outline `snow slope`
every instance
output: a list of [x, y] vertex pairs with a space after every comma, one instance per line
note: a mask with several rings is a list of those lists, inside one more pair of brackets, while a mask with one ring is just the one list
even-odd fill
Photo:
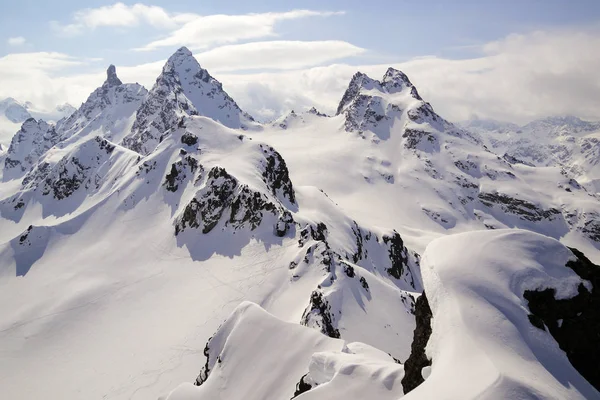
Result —
[[[512, 284], [514, 268], [550, 271], [541, 277], [556, 286], [555, 271], [571, 254], [560, 242], [580, 248], [591, 260], [600, 260], [600, 205], [598, 197], [556, 166], [530, 166], [510, 161], [493, 152], [479, 135], [456, 126], [438, 116], [403, 73], [390, 68], [380, 81], [359, 73], [353, 77], [334, 117], [314, 111], [286, 116], [272, 124], [259, 125], [243, 112], [184, 47], [170, 57], [150, 93], [137, 84], [122, 84], [111, 65], [106, 80], [72, 116], [52, 125], [28, 119], [3, 156], [0, 209], [0, 353], [8, 362], [0, 362], [0, 389], [12, 398], [168, 398], [172, 400], [212, 398], [290, 398], [296, 393], [303, 398], [397, 398], [403, 395], [404, 362], [411, 356], [417, 320], [416, 303], [424, 289], [434, 295], [437, 281], [422, 267], [420, 254], [443, 257], [445, 236], [457, 248], [482, 244], [479, 259], [493, 275], [473, 278], [515, 301], [504, 288]], [[476, 274], [457, 258], [472, 253], [463, 249], [452, 261], [449, 281]], [[533, 373], [549, 388], [564, 377], [542, 362]], [[432, 299], [434, 334], [444, 330], [444, 303]], [[478, 331], [493, 353], [514, 363], [521, 359]], [[518, 326], [532, 348], [554, 342], [547, 336], [534, 335], [520, 321]], [[433, 349], [435, 343], [458, 338], [435, 338], [428, 350], [434, 357], [431, 380], [447, 349]], [[579, 382], [564, 396], [596, 395]], [[465, 303], [448, 310], [448, 319], [458, 320]], [[486, 376], [513, 376], [501, 368], [484, 370]], [[506, 248], [494, 265], [491, 248]], [[536, 251], [556, 259], [547, 266]], [[525, 375], [522, 387], [538, 389]], [[566, 284], [577, 285], [577, 277], [567, 274]], [[496, 311], [485, 308], [492, 327]], [[517, 228], [538, 233], [507, 230], [487, 232], [499, 228]], [[486, 291], [472, 301], [488, 302]], [[564, 360], [552, 353], [552, 361], [564, 366]], [[472, 357], [481, 357], [481, 348], [472, 348]], [[568, 379], [582, 380], [572, 369]], [[507, 336], [518, 347], [520, 337]]]
[[587, 399], [600, 398], [600, 393], [579, 375], [548, 332], [534, 327], [528, 319], [527, 303], [523, 296], [526, 290], [553, 288], [557, 299], [574, 298], [582, 281], [576, 273], [564, 265], [575, 257], [569, 250], [558, 242], [547, 237], [520, 230], [499, 230], [482, 232], [477, 231], [450, 236], [433, 241], [424, 253], [421, 266], [425, 288], [433, 314], [432, 335], [427, 347], [427, 354], [433, 361], [431, 373], [424, 383], [409, 394], [406, 399], [448, 398], [478, 399], [519, 398], [556, 399]]

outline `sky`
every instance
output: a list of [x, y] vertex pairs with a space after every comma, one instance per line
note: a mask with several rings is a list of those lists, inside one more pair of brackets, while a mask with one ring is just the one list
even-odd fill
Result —
[[178, 0], [145, 2], [57, 1], [22, 0], [18, 2], [0, 0], [0, 98], [11, 97], [47, 110], [66, 102], [78, 106], [104, 79], [107, 66], [114, 63], [123, 82], [138, 82], [151, 89], [166, 59], [181, 46], [188, 46], [202, 66], [223, 83], [225, 90], [247, 111], [261, 120], [272, 119], [292, 109], [299, 111], [315, 106], [325, 112], [333, 113], [351, 77], [358, 70], [379, 79], [389, 65], [404, 71], [439, 114], [452, 121], [476, 118], [489, 118], [520, 123], [551, 115], [574, 115], [587, 119], [600, 119], [600, 0], [467, 0], [293, 1], [256, 0], [202, 1]]

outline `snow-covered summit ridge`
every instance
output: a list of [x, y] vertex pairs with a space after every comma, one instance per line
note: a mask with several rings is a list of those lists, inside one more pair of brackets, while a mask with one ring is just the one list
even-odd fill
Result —
[[139, 84], [124, 83], [118, 78], [115, 65], [110, 65], [107, 70], [106, 79], [101, 86], [94, 90], [80, 108], [68, 118], [57, 123], [57, 129], [60, 133], [62, 141], [75, 136], [79, 137], [91, 134], [99, 134], [114, 142], [118, 141], [130, 131], [136, 111], [148, 94], [147, 90]]
[[425, 289], [433, 315], [431, 322], [432, 333], [426, 348], [426, 354], [432, 362], [431, 373], [421, 385], [407, 395], [407, 399], [426, 399], [442, 397], [452, 399], [538, 398], [543, 399], [598, 399], [600, 395], [575, 369], [543, 323], [536, 327], [528, 291], [553, 290], [553, 299], [565, 301], [590, 290], [592, 286], [566, 265], [578, 259], [569, 249], [554, 239], [522, 230], [496, 230], [465, 233], [444, 237], [431, 242], [423, 255], [421, 266]]
[[125, 146], [144, 155], [148, 154], [154, 150], [159, 142], [161, 137], [168, 129], [176, 124], [185, 116], [202, 115], [213, 119], [230, 128], [239, 129], [246, 129], [255, 124], [254, 119], [248, 114], [242, 111], [235, 101], [225, 92], [220, 82], [211, 76], [207, 70], [203, 69], [189, 50], [185, 47], [181, 47], [168, 59], [154, 85], [138, 112], [130, 134], [122, 141]]

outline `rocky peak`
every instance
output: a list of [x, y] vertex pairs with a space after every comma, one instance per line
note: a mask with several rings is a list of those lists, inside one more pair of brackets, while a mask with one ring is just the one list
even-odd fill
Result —
[[118, 77], [116, 73], [116, 67], [112, 64], [108, 67], [107, 72], [107, 78], [105, 82], [105, 85], [112, 86], [117, 86], [122, 85], [122, 82]]
[[47, 123], [41, 119], [36, 121], [34, 118], [28, 118], [22, 125], [20, 130], [13, 137], [4, 162], [4, 176], [5, 180], [21, 177], [25, 173], [33, 166], [44, 153], [58, 142], [59, 136], [56, 132], [54, 126]]
[[10, 121], [14, 123], [21, 123], [32, 117], [26, 107], [13, 98], [10, 97], [0, 101], [0, 114], [2, 114]]
[[415, 99], [420, 101], [422, 100], [417, 90], [404, 73], [391, 67], [388, 68], [381, 81], [376, 80], [371, 78], [364, 73], [358, 72], [354, 75], [338, 107], [336, 115], [340, 114], [354, 102], [366, 96], [373, 97], [373, 94], [364, 94], [364, 92], [370, 92], [374, 91], [382, 93], [382, 96], [399, 93], [406, 89], [410, 90], [410, 96]]
[[374, 87], [381, 87], [380, 83], [372, 79], [365, 74], [361, 72], [357, 72], [352, 78], [349, 85], [342, 98], [337, 108], [336, 115], [341, 114], [344, 110], [357, 96], [360, 92], [361, 88], [370, 89]]
[[314, 107], [313, 107], [306, 113], [314, 115], [321, 117], [326, 117], [327, 115], [319, 111]]
[[[103, 132], [103, 136], [110, 140], [120, 140], [125, 134], [124, 130], [129, 131], [131, 124], [125, 120], [132, 119], [148, 92], [144, 87], [138, 84], [123, 83], [117, 76], [115, 65], [110, 65], [107, 69], [107, 77], [103, 84], [91, 93], [83, 104], [77, 110], [73, 110], [68, 117], [57, 122], [56, 130], [61, 136], [61, 140], [65, 140], [74, 136], [86, 135], [92, 131]], [[66, 103], [63, 107], [68, 110], [73, 108]]]
[[397, 92], [402, 90], [407, 87], [413, 88], [413, 86], [408, 77], [402, 72], [391, 67], [386, 71], [381, 82], [382, 86], [388, 90], [388, 92]]
[[224, 91], [221, 83], [210, 75], [208, 71], [202, 68], [190, 51], [185, 47], [181, 47], [168, 59], [148, 96], [138, 111], [136, 119], [133, 125], [131, 134], [124, 138], [123, 143], [126, 147], [145, 155], [153, 151], [165, 133], [177, 126], [182, 117], [200, 115], [213, 119], [230, 128], [237, 129], [247, 129], [250, 124], [254, 122], [253, 118], [241, 110], [232, 98]]
[[174, 53], [169, 57], [166, 64], [165, 63], [165, 67], [170, 66], [174, 66], [179, 65], [187, 60], [194, 58], [192, 53], [187, 47], [183, 46], [182, 46]]

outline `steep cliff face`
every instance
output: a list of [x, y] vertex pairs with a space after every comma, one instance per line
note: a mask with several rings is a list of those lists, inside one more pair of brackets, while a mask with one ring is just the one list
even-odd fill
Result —
[[582, 252], [572, 248], [575, 259], [567, 262], [566, 267], [574, 271], [580, 278], [588, 283], [587, 285], [582, 283], [578, 286], [576, 295], [567, 299], [556, 299], [556, 289], [530, 290], [524, 292], [524, 297], [527, 301], [530, 312], [530, 321], [539, 329], [550, 332], [571, 363], [583, 377], [587, 379], [596, 389], [600, 391], [600, 370], [596, 361], [600, 355], [600, 349], [598, 345], [600, 338], [600, 266], [593, 264]]

